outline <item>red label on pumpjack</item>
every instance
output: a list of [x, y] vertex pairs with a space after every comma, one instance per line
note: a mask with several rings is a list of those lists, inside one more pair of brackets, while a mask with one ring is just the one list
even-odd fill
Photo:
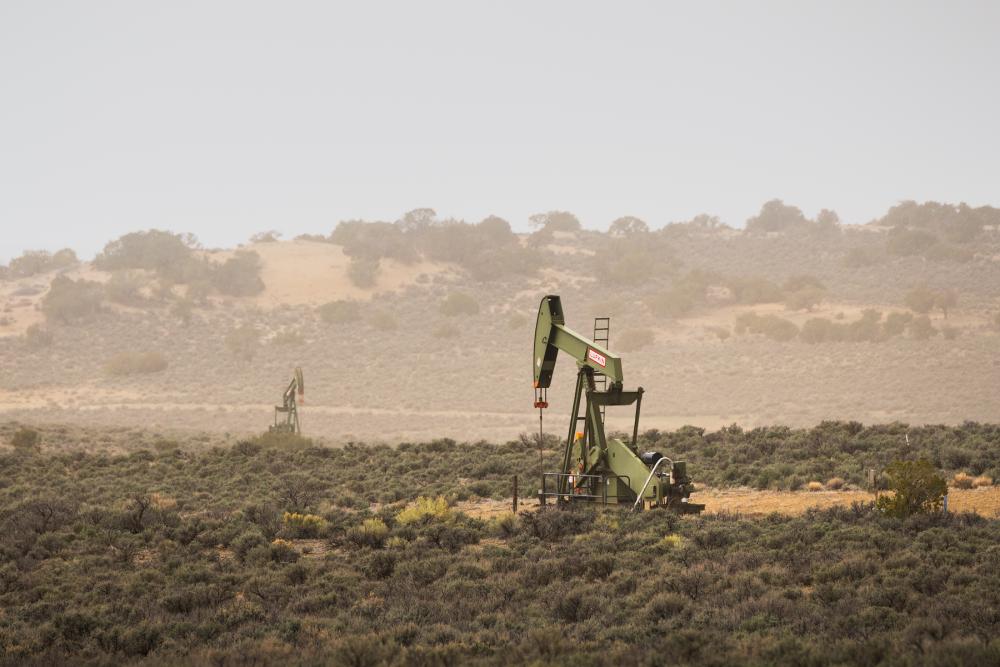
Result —
[[606, 357], [592, 349], [588, 348], [587, 356], [589, 360], [593, 361], [593, 362], [602, 367], [606, 367]]

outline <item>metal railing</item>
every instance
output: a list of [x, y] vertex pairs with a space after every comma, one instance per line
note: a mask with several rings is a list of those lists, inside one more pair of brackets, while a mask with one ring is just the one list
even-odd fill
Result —
[[[624, 475], [590, 475], [567, 473], [544, 473], [542, 477], [542, 488], [539, 492], [539, 496], [543, 503], [546, 498], [553, 498], [560, 500], [586, 499], [600, 501], [605, 505], [610, 500], [617, 503], [622, 499], [631, 500], [631, 491], [630, 478]], [[625, 487], [630, 489], [629, 496], [623, 496], [617, 493], [609, 496], [607, 482], [611, 479], [616, 479], [620, 482], [624, 481]], [[592, 480], [596, 480], [603, 493], [597, 494], [587, 492], [593, 484]], [[550, 490], [550, 479], [554, 482], [555, 490]]]

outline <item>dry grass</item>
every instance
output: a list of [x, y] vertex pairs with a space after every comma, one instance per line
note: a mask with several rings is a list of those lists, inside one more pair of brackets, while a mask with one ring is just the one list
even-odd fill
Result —
[[961, 489], [971, 489], [974, 485], [975, 478], [963, 472], [960, 472], [955, 474], [950, 485], [954, 488]]

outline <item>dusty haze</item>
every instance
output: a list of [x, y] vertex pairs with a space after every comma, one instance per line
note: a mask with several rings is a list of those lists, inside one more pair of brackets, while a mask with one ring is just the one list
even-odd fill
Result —
[[866, 223], [903, 199], [996, 204], [1000, 135], [991, 129], [1000, 113], [995, 77], [1000, 9], [990, 2], [687, 3], [635, 2], [610, 8], [600, 3], [297, 3], [292, 7], [256, 2], [172, 3], [166, 7], [126, 2], [44, 3], [11, 1], [0, 6], [0, 262], [31, 248], [54, 250], [67, 245], [88, 258], [108, 240], [142, 227], [195, 232], [207, 246], [228, 247], [265, 228], [325, 234], [341, 218], [394, 220], [403, 210], [434, 205], [443, 216], [477, 220], [496, 213], [526, 232], [528, 215], [555, 208], [575, 211], [587, 228], [602, 228], [622, 214], [636, 215], [657, 226], [707, 212], [739, 227], [768, 198], [779, 197], [814, 215], [822, 208], [835, 208], [846, 223]]

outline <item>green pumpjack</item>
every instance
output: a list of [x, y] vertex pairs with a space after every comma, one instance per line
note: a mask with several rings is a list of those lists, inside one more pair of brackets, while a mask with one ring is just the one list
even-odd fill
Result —
[[[594, 341], [566, 327], [559, 296], [550, 295], [543, 298], [539, 307], [535, 333], [533, 367], [534, 371], [535, 407], [541, 410], [549, 406], [546, 399], [557, 357], [560, 351], [576, 360], [578, 368], [576, 388], [561, 472], [543, 473], [539, 499], [543, 505], [548, 501], [629, 504], [635, 509], [664, 508], [681, 513], [699, 513], [705, 505], [689, 502], [694, 486], [684, 461], [674, 461], [655, 452], [639, 453], [636, 448], [643, 389], [623, 390], [622, 359]], [[605, 436], [603, 408], [635, 405], [632, 443]], [[607, 389], [597, 389], [594, 377], [599, 374], [607, 377]], [[577, 432], [580, 421], [584, 424], [583, 432]], [[581, 402], [585, 413], [580, 414]]]

